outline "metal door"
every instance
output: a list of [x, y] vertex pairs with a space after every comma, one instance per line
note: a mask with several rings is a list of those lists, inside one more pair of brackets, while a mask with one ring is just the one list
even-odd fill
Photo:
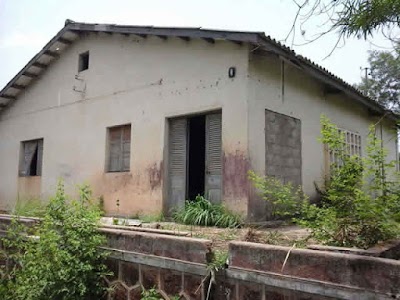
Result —
[[183, 207], [185, 202], [186, 192], [187, 155], [187, 118], [181, 118], [179, 119], [171, 119], [169, 123], [169, 165], [168, 172], [169, 184], [168, 207], [168, 211], [175, 208]]
[[206, 116], [206, 143], [205, 186], [205, 195], [211, 202], [216, 203], [220, 203], [222, 196], [222, 113], [214, 113]]

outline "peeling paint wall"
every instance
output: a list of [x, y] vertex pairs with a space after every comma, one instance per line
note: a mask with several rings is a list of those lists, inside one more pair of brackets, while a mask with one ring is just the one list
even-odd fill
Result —
[[[316, 195], [314, 182], [320, 185], [323, 183], [324, 169], [324, 158], [323, 147], [318, 140], [320, 133], [320, 117], [323, 113], [341, 128], [360, 133], [362, 140], [362, 152], [365, 153], [366, 139], [368, 132], [368, 126], [378, 121], [379, 117], [371, 117], [366, 109], [358, 105], [353, 101], [342, 94], [326, 95], [321, 85], [296, 67], [284, 63], [283, 68], [286, 76], [282, 76], [282, 62], [275, 56], [271, 55], [263, 56], [251, 54], [249, 58], [249, 79], [248, 92], [249, 106], [248, 110], [249, 120], [249, 142], [250, 168], [254, 170], [259, 174], [265, 175], [265, 113], [266, 109], [299, 119], [301, 123], [302, 155], [302, 181], [304, 191], [313, 199]], [[249, 218], [257, 220], [264, 220], [271, 217], [270, 212], [265, 202], [260, 198], [255, 190], [251, 187], [249, 203]], [[383, 135], [385, 147], [389, 150], [389, 159], [396, 159], [396, 135], [390, 127], [394, 124], [387, 121], [383, 123]]]
[[[111, 35], [101, 33], [83, 35], [80, 40], [71, 45], [46, 71], [35, 83], [25, 90], [15, 103], [0, 114], [0, 205], [0, 209], [11, 209], [18, 195], [18, 162], [20, 141], [44, 137], [43, 172], [39, 181], [41, 195], [44, 199], [53, 193], [58, 179], [64, 178], [69, 194], [73, 191], [76, 185], [86, 182], [92, 186], [96, 196], [104, 196], [106, 212], [128, 215], [140, 213], [156, 213], [162, 209], [165, 168], [168, 164], [165, 158], [166, 140], [166, 118], [222, 109], [222, 125], [223, 151], [229, 156], [238, 152], [247, 158], [247, 144], [246, 91], [248, 60], [248, 47], [225, 41], [217, 41], [214, 45], [200, 39], [194, 39], [188, 42], [177, 38], [161, 39], [153, 35], [145, 39], [136, 36]], [[106, 153], [106, 127], [131, 123], [131, 144], [130, 173], [105, 173]], [[233, 208], [242, 200], [246, 203], [247, 197], [241, 193], [238, 198], [235, 192], [225, 187], [228, 205]], [[86, 51], [90, 53], [89, 69], [77, 74], [78, 55]], [[236, 78], [228, 78], [228, 68], [236, 66]], [[240, 208], [245, 213], [248, 207], [244, 203]], [[120, 203], [119, 209], [115, 204], [118, 199]]]

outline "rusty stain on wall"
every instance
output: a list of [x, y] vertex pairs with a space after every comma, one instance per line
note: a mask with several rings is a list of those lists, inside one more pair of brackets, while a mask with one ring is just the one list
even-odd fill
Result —
[[159, 163], [155, 163], [151, 165], [151, 166], [147, 168], [148, 178], [149, 176], [149, 182], [151, 190], [153, 190], [159, 187], [161, 187], [162, 178], [163, 170], [163, 163], [162, 161]]
[[234, 153], [223, 153], [223, 178], [224, 194], [224, 198], [239, 198], [237, 199], [247, 198], [248, 194], [249, 186], [249, 182], [247, 173], [250, 165], [248, 157], [241, 151], [237, 151]]

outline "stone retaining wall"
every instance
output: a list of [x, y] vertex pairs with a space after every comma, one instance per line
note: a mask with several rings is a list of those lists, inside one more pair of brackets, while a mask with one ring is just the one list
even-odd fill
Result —
[[[265, 300], [269, 299], [280, 300], [355, 299], [400, 299], [400, 261], [367, 256], [293, 248], [234, 241], [229, 244], [229, 267], [219, 271], [213, 276], [209, 299], [222, 300]], [[102, 247], [110, 252], [107, 264], [114, 275], [106, 279], [107, 284], [114, 290], [107, 296], [108, 300], [139, 300], [142, 289], [156, 288], [164, 299], [171, 299], [177, 296], [181, 299], [206, 300], [211, 280], [208, 264], [212, 258], [212, 242], [208, 240], [174, 236], [137, 230], [125, 230], [117, 228], [100, 228], [107, 237], [107, 244]], [[6, 228], [10, 218], [0, 216], [0, 228]], [[30, 225], [34, 221], [24, 220]]]

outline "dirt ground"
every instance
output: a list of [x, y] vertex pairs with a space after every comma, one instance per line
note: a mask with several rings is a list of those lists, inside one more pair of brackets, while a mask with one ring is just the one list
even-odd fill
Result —
[[287, 246], [292, 246], [296, 243], [295, 247], [304, 247], [308, 244], [312, 243], [312, 241], [308, 240], [309, 232], [305, 229], [292, 225], [283, 226], [275, 228], [234, 228], [230, 229], [225, 228], [207, 227], [184, 225], [171, 222], [158, 222], [156, 223], [143, 223], [142, 226], [146, 228], [155, 228], [175, 231], [178, 233], [187, 232], [189, 237], [204, 238], [212, 241], [214, 249], [221, 250], [227, 250], [229, 241], [235, 240]]

